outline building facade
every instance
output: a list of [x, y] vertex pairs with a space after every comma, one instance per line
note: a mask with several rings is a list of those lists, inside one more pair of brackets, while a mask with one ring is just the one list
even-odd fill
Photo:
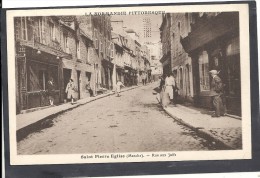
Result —
[[179, 89], [179, 95], [181, 100], [178, 101], [193, 101], [193, 88], [192, 67], [192, 63], [191, 59], [188, 55], [183, 48], [181, 43], [181, 39], [186, 37], [191, 30], [191, 24], [193, 23], [194, 19], [193, 19], [191, 14], [189, 13], [175, 13], [171, 15], [171, 34], [172, 38], [171, 45], [171, 68], [173, 73], [177, 74], [176, 79], [177, 86]]
[[209, 70], [215, 70], [219, 71], [219, 75], [223, 82], [224, 86], [227, 110], [228, 113], [237, 115], [241, 115], [241, 92], [240, 69], [240, 57], [239, 22], [239, 14], [236, 12], [224, 12], [220, 13], [192, 14], [197, 18], [192, 26], [191, 31], [182, 41], [182, 44], [186, 52], [188, 53], [192, 60], [193, 79], [195, 104], [205, 107], [212, 107], [211, 83], [211, 79], [209, 75]]
[[171, 18], [172, 14], [168, 13], [164, 14], [163, 13], [162, 18], [163, 18], [162, 23], [160, 27], [160, 37], [162, 45], [162, 56], [160, 60], [160, 61], [162, 64], [163, 70], [163, 74], [165, 75], [171, 72], [172, 72], [171, 63], [171, 47], [172, 35], [171, 29], [172, 31], [171, 24]]
[[114, 57], [114, 44], [111, 39], [111, 25], [109, 16], [58, 16], [44, 17], [40, 16], [38, 17], [19, 17], [15, 18], [16, 70], [16, 84], [17, 106], [17, 114], [22, 110], [38, 107], [49, 106], [47, 87], [47, 83], [50, 78], [54, 79], [55, 88], [54, 95], [54, 104], [59, 104], [64, 102], [67, 97], [65, 91], [68, 81], [72, 79], [75, 85], [75, 99], [79, 99], [89, 97], [90, 93], [86, 88], [87, 83], [96, 95], [100, 90], [109, 90], [113, 88], [112, 74], [114, 69], [112, 61]]
[[[139, 35], [132, 29], [124, 29], [124, 24], [122, 20], [114, 20], [111, 22], [113, 31], [112, 33], [113, 35], [113, 40], [115, 44], [115, 59], [116, 57], [115, 63], [118, 69], [117, 70], [117, 76], [121, 76], [121, 81], [124, 81], [124, 84], [127, 86], [137, 85], [142, 82], [142, 76], [144, 73], [149, 74], [150, 70], [150, 55], [148, 47], [146, 45], [142, 45], [139, 40]], [[125, 70], [122, 70], [122, 66], [123, 68]], [[123, 62], [123, 67], [122, 65]]]
[[80, 31], [75, 22], [76, 18], [75, 17], [71, 18], [69, 23], [65, 22], [63, 18], [57, 17], [16, 17], [15, 22], [16, 62], [16, 78], [17, 112], [31, 108], [49, 105], [47, 87], [47, 83], [50, 78], [53, 78], [55, 87], [54, 96], [54, 104], [58, 104], [64, 101], [65, 97], [65, 91], [66, 85], [69, 79], [73, 79], [77, 88], [77, 99], [85, 97], [87, 94], [83, 84], [88, 80], [92, 80], [89, 77], [93, 71], [88, 53], [91, 46], [92, 40], [87, 36], [81, 35]]

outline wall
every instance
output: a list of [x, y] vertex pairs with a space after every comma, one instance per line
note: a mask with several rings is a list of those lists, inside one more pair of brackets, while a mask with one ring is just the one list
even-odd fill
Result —
[[184, 13], [175, 13], [173, 14], [172, 15], [171, 28], [172, 34], [171, 39], [171, 61], [172, 71], [178, 72], [177, 73], [177, 85], [179, 89], [179, 93], [183, 99], [191, 101], [192, 101], [194, 96], [193, 91], [192, 66], [191, 59], [188, 55], [184, 50], [180, 41], [180, 39], [186, 37], [190, 31], [191, 29], [191, 25], [190, 27], [191, 20], [190, 15], [192, 14]]

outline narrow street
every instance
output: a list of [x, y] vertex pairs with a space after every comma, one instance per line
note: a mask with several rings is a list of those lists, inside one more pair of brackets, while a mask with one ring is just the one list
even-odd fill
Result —
[[31, 134], [26, 138], [18, 143], [18, 154], [61, 154], [94, 153], [117, 152], [140, 152], [159, 151], [212, 150], [217, 149], [204, 139], [197, 136], [195, 132], [179, 124], [166, 114], [159, 104], [153, 94], [153, 90], [159, 83], [154, 83], [146, 86], [142, 86], [136, 89], [122, 93], [121, 98], [114, 95], [106, 97], [84, 105], [67, 112], [55, 118], [51, 121], [52, 127], [43, 129], [39, 132]]

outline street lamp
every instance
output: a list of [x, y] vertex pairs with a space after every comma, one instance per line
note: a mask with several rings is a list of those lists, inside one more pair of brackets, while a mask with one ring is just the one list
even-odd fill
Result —
[[38, 48], [37, 53], [37, 54], [41, 54], [41, 52]]

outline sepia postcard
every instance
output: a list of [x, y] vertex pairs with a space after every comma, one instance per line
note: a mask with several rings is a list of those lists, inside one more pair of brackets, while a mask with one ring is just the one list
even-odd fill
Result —
[[181, 161], [206, 160], [232, 160], [252, 158], [251, 125], [251, 118], [249, 20], [249, 4], [240, 4], [168, 5], [121, 7], [107, 7], [28, 9], [6, 10], [9, 120], [10, 165], [18, 165], [93, 163]]

